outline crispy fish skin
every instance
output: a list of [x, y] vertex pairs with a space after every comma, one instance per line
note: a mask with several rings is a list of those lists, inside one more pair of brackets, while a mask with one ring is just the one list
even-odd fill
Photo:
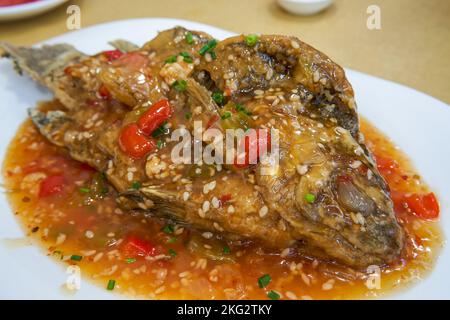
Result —
[[[358, 268], [373, 264], [381, 265], [395, 261], [402, 253], [404, 234], [396, 220], [388, 190], [359, 134], [358, 118], [351, 88], [342, 69], [321, 53], [293, 37], [261, 36], [256, 46], [249, 46], [242, 35], [219, 42], [214, 50], [216, 59], [199, 55], [198, 51], [211, 37], [202, 33], [193, 32], [195, 39], [194, 47], [183, 40], [188, 30], [179, 27], [161, 32], [159, 36], [131, 54], [144, 63], [130, 69], [128, 64], [103, 61], [100, 56], [77, 58], [51, 71], [60, 76], [49, 79], [46, 67], [36, 69], [30, 56], [38, 55], [35, 51], [2, 45], [22, 68], [49, 87], [62, 102], [61, 110], [31, 111], [30, 115], [42, 133], [53, 143], [67, 148], [73, 157], [103, 171], [121, 195], [118, 200], [123, 206], [148, 211], [156, 216], [173, 220], [232, 238], [247, 238], [260, 240], [269, 246], [281, 248], [298, 245], [303, 252]], [[220, 115], [220, 109], [209, 96], [213, 90], [229, 91], [229, 102], [243, 104], [258, 120], [258, 126], [278, 129], [280, 133], [280, 162], [270, 175], [260, 174], [265, 164], [259, 164], [241, 172], [226, 169], [211, 176], [199, 178], [188, 178], [188, 168], [177, 165], [159, 155], [174, 147], [170, 141], [160, 150], [139, 161], [130, 159], [118, 148], [117, 139], [121, 128], [129, 122], [135, 112], [164, 97], [168, 97], [177, 112], [192, 111], [193, 118], [189, 120], [175, 116], [170, 120], [173, 127], [183, 125], [190, 131], [192, 121]], [[108, 85], [114, 99], [111, 103], [102, 102], [95, 112], [84, 101], [102, 85]], [[166, 59], [185, 51], [197, 62], [192, 65], [178, 59], [172, 66], [165, 63]], [[189, 90], [178, 92], [169, 86], [174, 78], [187, 80]], [[133, 179], [144, 182], [139, 190], [130, 189], [129, 168], [135, 168]], [[231, 205], [217, 207], [214, 203], [225, 193], [234, 199]], [[133, 80], [150, 71], [153, 77], [142, 86], [133, 85]], [[126, 84], [116, 85], [117, 73], [124, 75]], [[75, 76], [64, 72], [67, 66], [75, 66]], [[62, 99], [56, 88], [68, 93], [71, 99]], [[311, 203], [305, 200], [306, 194], [315, 194], [315, 201]], [[93, 117], [102, 122], [100, 126], [90, 125]], [[215, 187], [205, 193], [205, 186], [212, 183]], [[161, 168], [170, 168], [165, 177]], [[188, 182], [182, 183], [178, 177], [184, 177]], [[57, 53], [47, 53], [53, 58]], [[201, 113], [193, 112], [200, 107]]]

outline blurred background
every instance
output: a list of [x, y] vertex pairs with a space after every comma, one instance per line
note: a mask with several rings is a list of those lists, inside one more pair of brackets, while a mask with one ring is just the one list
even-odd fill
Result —
[[[81, 7], [81, 28], [113, 20], [152, 17], [169, 17], [196, 21], [212, 25], [238, 33], [288, 34], [296, 36], [328, 55], [340, 65], [401, 83], [427, 93], [450, 104], [450, 0], [334, 0], [331, 6], [315, 15], [301, 16], [289, 13], [280, 7], [275, 0], [86, 0], [71, 0], [53, 10], [35, 17], [9, 22], [0, 22], [0, 40], [26, 45], [32, 44], [68, 31], [66, 25], [68, 6], [73, 4]], [[367, 8], [371, 5], [379, 6], [381, 15], [381, 30], [369, 30], [367, 26], [368, 13]]]

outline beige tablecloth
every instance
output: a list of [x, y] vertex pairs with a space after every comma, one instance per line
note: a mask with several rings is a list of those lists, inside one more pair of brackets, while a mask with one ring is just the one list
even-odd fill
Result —
[[[19, 44], [30, 44], [66, 32], [67, 4], [78, 4], [81, 8], [82, 27], [103, 22], [122, 19], [149, 17], [170, 17], [192, 20], [213, 25], [239, 33], [274, 33], [295, 35], [322, 51], [343, 66], [402, 83], [427, 93], [450, 104], [450, 0], [334, 0], [333, 6], [318, 15], [306, 17], [292, 15], [279, 8], [274, 0], [95, 0], [74, 0], [46, 14], [26, 20], [0, 24], [0, 39]], [[368, 30], [366, 23], [368, 15], [366, 11], [370, 4], [377, 4], [381, 10], [381, 30]]]

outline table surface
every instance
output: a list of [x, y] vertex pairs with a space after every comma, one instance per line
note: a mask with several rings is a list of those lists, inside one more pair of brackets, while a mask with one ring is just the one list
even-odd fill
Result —
[[[340, 65], [407, 85], [424, 92], [450, 104], [450, 0], [334, 0], [334, 4], [325, 11], [317, 15], [305, 17], [292, 15], [282, 10], [274, 0], [128, 0], [73, 0], [51, 12], [27, 20], [4, 23], [0, 23], [0, 40], [26, 45], [66, 32], [66, 9], [69, 4], [80, 5], [82, 27], [114, 20], [148, 17], [168, 17], [185, 19], [211, 24], [238, 33], [270, 33], [294, 35], [324, 52]], [[381, 10], [381, 30], [369, 30], [366, 25], [368, 15], [366, 11], [370, 4], [377, 4]]]

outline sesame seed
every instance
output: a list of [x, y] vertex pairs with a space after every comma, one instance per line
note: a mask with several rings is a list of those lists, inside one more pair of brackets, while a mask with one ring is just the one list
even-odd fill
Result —
[[301, 175], [305, 175], [308, 171], [308, 166], [306, 165], [298, 165], [296, 168], [298, 173]]
[[301, 48], [300, 47], [300, 46], [297, 41], [292, 40], [291, 42], [291, 46], [295, 49]]
[[94, 237], [94, 233], [90, 230], [87, 230], [85, 233], [85, 237], [91, 239]]
[[213, 197], [211, 201], [212, 206], [217, 209], [218, 208], [220, 207], [220, 200], [218, 198], [214, 197]]
[[210, 208], [210, 202], [206, 200], [206, 201], [203, 202], [202, 209], [204, 213], [208, 212]]
[[358, 160], [355, 160], [357, 161], [353, 161], [349, 166], [353, 169], [355, 169], [359, 168], [362, 164], [362, 162]]
[[189, 199], [190, 195], [190, 193], [186, 191], [183, 193], [183, 201], [187, 201]]
[[235, 212], [235, 209], [233, 205], [230, 205], [227, 210], [228, 214], [229, 212], [230, 214]]
[[211, 239], [213, 237], [213, 233], [209, 232], [205, 232], [201, 234], [203, 235], [202, 236], [206, 239]]
[[263, 206], [259, 211], [259, 216], [262, 218], [266, 216], [268, 212], [268, 208], [267, 206]]
[[288, 256], [290, 253], [290, 248], [286, 248], [281, 252], [280, 257], [281, 257], [283, 258]]
[[298, 299], [296, 295], [292, 292], [291, 291], [287, 291], [285, 294], [288, 299], [292, 300], [296, 300]]
[[322, 285], [322, 290], [326, 290], [324, 291], [331, 290], [333, 288], [335, 281], [334, 279], [331, 279], [329, 280]]

